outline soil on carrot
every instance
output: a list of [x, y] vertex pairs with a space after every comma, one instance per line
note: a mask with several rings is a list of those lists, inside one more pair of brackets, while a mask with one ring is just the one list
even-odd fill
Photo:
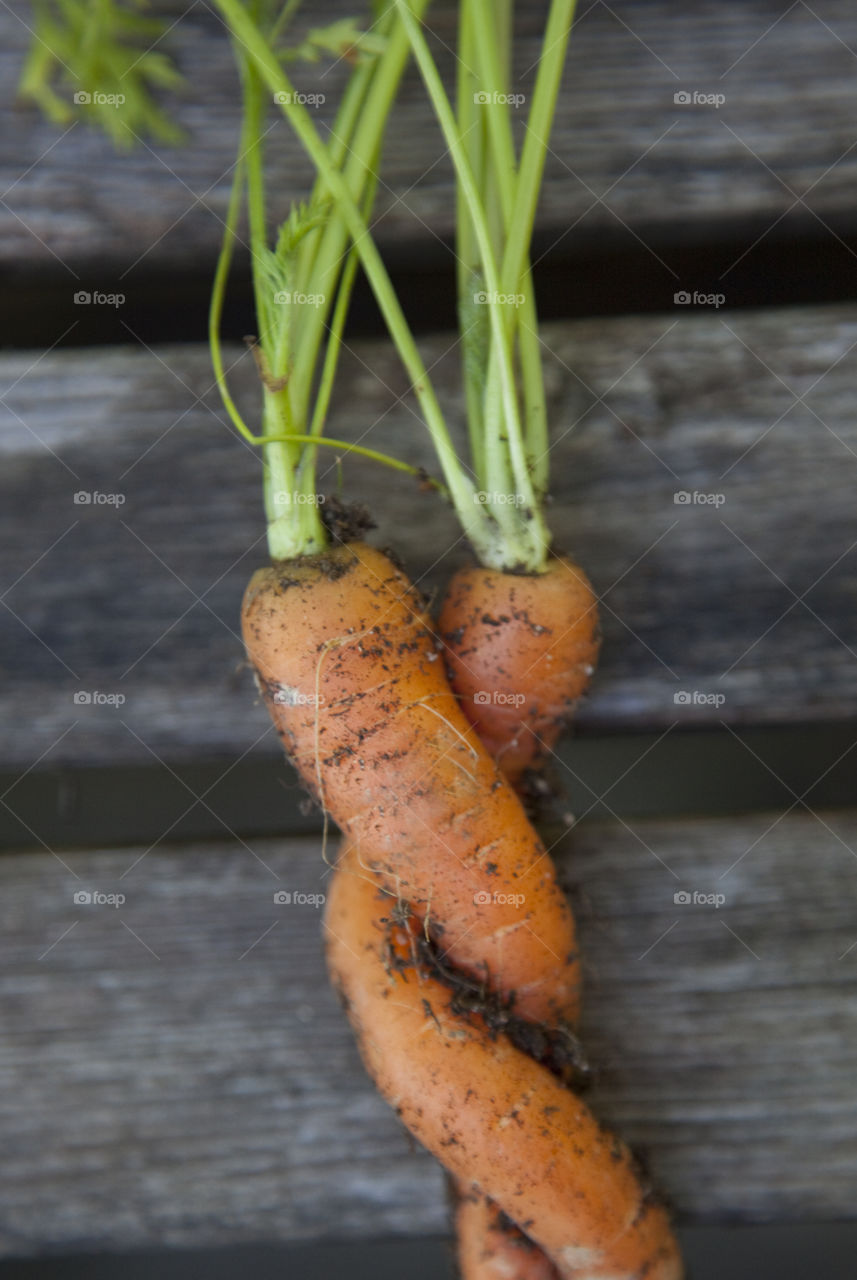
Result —
[[[576, 1092], [581, 1092], [592, 1083], [593, 1076], [580, 1040], [569, 1023], [561, 1022], [553, 1028], [517, 1016], [513, 1011], [516, 997], [514, 990], [506, 994], [491, 991], [486, 984], [476, 982], [443, 961], [436, 942], [426, 936], [422, 927], [416, 932], [417, 922], [407, 902], [397, 901], [388, 916], [380, 918], [387, 931], [387, 971], [402, 971], [420, 967], [454, 993], [450, 1011], [465, 1019], [479, 1017], [493, 1040], [504, 1034], [514, 1046], [544, 1066]], [[405, 949], [402, 944], [403, 931], [408, 934], [409, 944]], [[394, 944], [392, 936], [394, 929], [398, 936]]]
[[524, 1233], [525, 1227], [521, 1228], [501, 1209], [497, 1208], [493, 1226], [499, 1231], [510, 1237], [510, 1243], [523, 1250], [530, 1252], [540, 1252], [539, 1247]]
[[331, 495], [326, 498], [321, 510], [322, 521], [334, 543], [343, 544], [361, 539], [366, 532], [375, 528], [376, 524], [366, 506], [358, 503], [345, 503], [335, 495]]

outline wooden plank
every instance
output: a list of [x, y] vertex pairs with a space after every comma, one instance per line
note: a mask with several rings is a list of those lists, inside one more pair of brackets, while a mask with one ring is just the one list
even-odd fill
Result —
[[[697, 4], [677, 12], [667, 1], [624, 0], [614, 5], [582, 5], [548, 163], [541, 212], [542, 224], [579, 243], [609, 235], [626, 247], [646, 243], [668, 260], [670, 245], [716, 220], [754, 227], [746, 246], [785, 214], [777, 229], [831, 225], [839, 235], [854, 229], [853, 194], [857, 156], [852, 144], [857, 92], [853, 52], [857, 45], [857, 14], [848, 0], [778, 8], [763, 0]], [[210, 260], [218, 243], [238, 129], [234, 64], [209, 6], [168, 3], [156, 7], [181, 20], [168, 39], [188, 84], [178, 112], [190, 139], [181, 150], [150, 142], [128, 155], [115, 155], [106, 141], [76, 125], [68, 135], [14, 104], [15, 87], [27, 41], [26, 18], [9, 5], [0, 10], [0, 189], [4, 192], [2, 261], [68, 271], [69, 289], [121, 282], [129, 296], [139, 272]], [[409, 74], [390, 132], [379, 204], [381, 238], [388, 248], [413, 240], [430, 253], [452, 229], [451, 174], [417, 78]], [[307, 192], [308, 169], [283, 122], [272, 135], [273, 188], [298, 198]], [[515, 90], [528, 88], [547, 0], [523, 4], [515, 50]], [[299, 73], [302, 90], [327, 95], [318, 120], [326, 127], [342, 89], [344, 71], [311, 69]], [[455, 31], [453, 0], [437, 0], [430, 23], [447, 44]], [[330, 0], [307, 8], [305, 23], [355, 12], [351, 0]], [[721, 106], [674, 102], [680, 92], [725, 95]]]
[[[61, 1250], [427, 1234], [446, 1231], [443, 1180], [433, 1160], [413, 1146], [364, 1077], [351, 1036], [323, 974], [320, 911], [310, 904], [275, 905], [274, 892], [323, 894], [327, 877], [317, 838], [168, 847], [4, 856], [2, 860], [2, 1114], [4, 1159], [0, 1171], [0, 1248], [6, 1254]], [[583, 824], [559, 854], [579, 921], [588, 987], [584, 1041], [601, 1074], [591, 1102], [647, 1159], [683, 1222], [853, 1219], [857, 1142], [854, 888], [857, 811], [784, 816], [779, 812], [737, 819]], [[126, 895], [120, 906], [73, 903], [79, 891]], [[676, 892], [725, 895], [721, 906], [675, 903]]]
[[[544, 335], [553, 435], [553, 501], [549, 515], [558, 544], [577, 551], [603, 599], [604, 657], [592, 693], [579, 710], [580, 730], [756, 723], [781, 724], [842, 719], [857, 712], [853, 496], [857, 430], [852, 412], [857, 309], [840, 307], [723, 315], [678, 308], [675, 315], [546, 326]], [[237, 630], [241, 593], [250, 573], [265, 557], [258, 457], [232, 437], [214, 401], [207, 352], [194, 347], [3, 355], [0, 508], [6, 554], [0, 629], [3, 716], [16, 730], [2, 742], [2, 766], [14, 770], [41, 764], [153, 763], [276, 751], [276, 742], [245, 669]], [[425, 591], [433, 594], [467, 554], [452, 515], [434, 495], [359, 459], [344, 466], [343, 497], [367, 502], [378, 519], [377, 541], [397, 548]], [[357, 345], [345, 360], [329, 431], [433, 467], [428, 445], [394, 355], [381, 343]], [[423, 344], [455, 428], [462, 419], [454, 341], [442, 334]], [[245, 354], [232, 372], [237, 391], [252, 419], [255, 375]], [[319, 486], [329, 494], [337, 485], [336, 459], [326, 455]], [[679, 493], [722, 495], [723, 505], [674, 502]], [[76, 492], [121, 497], [122, 503], [74, 504]], [[99, 704], [95, 694], [124, 697], [124, 705]], [[94, 696], [91, 705], [74, 704], [80, 691]]]

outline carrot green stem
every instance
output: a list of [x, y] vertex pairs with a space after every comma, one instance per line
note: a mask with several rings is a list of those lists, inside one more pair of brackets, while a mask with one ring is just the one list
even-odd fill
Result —
[[[272, 93], [284, 95], [281, 108], [325, 183], [345, 222], [377, 301], [409, 376], [436, 448], [451, 497], [464, 529], [484, 563], [500, 565], [505, 555], [496, 520], [478, 500], [478, 494], [463, 470], [451, 441], [438, 401], [382, 260], [364, 219], [341, 174], [334, 167], [307, 111], [294, 97], [290, 79], [274, 57], [261, 32], [238, 0], [214, 0], [235, 38], [252, 60]], [[420, 0], [420, 11], [428, 0]]]
[[[472, 465], [480, 490], [485, 486], [484, 432], [483, 411], [485, 366], [488, 341], [486, 310], [475, 305], [473, 299], [484, 288], [477, 245], [465, 198], [461, 188], [456, 186], [456, 249], [457, 301], [464, 387], [466, 400], [468, 436]], [[461, 3], [459, 11], [459, 42], [457, 66], [457, 127], [472, 170], [481, 187], [484, 175], [484, 119], [477, 103], [478, 79], [474, 72], [478, 34], [474, 32], [469, 6]]]
[[[521, 422], [513, 358], [513, 323], [503, 318], [503, 309], [516, 304], [519, 280], [513, 289], [505, 292], [491, 241], [491, 231], [477, 184], [441, 79], [422, 31], [407, 0], [395, 0], [455, 168], [457, 180], [478, 249], [485, 283], [484, 293], [473, 296], [475, 304], [488, 304], [490, 344], [485, 385], [483, 418], [485, 459], [488, 496], [495, 498], [496, 519], [503, 532], [507, 565], [517, 564], [534, 571], [544, 568], [549, 536], [532, 484]], [[499, 89], [481, 92], [479, 98], [487, 108], [509, 109]], [[493, 166], [498, 189], [511, 202], [507, 173], [499, 166]], [[474, 12], [475, 21], [482, 7], [479, 38], [487, 37], [491, 17], [483, 1]], [[491, 76], [500, 77], [502, 73], [495, 61]]]
[[[544, 386], [529, 258], [530, 240], [575, 0], [552, 0], [519, 163], [512, 134], [510, 103], [518, 107], [519, 95], [509, 94], [513, 0], [461, 0], [456, 112], [451, 107], [421, 26], [428, 0], [392, 0], [379, 23], [387, 44], [373, 75], [355, 76], [346, 93], [331, 139], [325, 144], [254, 16], [240, 0], [214, 0], [248, 69], [275, 99], [316, 168], [315, 201], [330, 206], [325, 219], [310, 228], [298, 251], [301, 281], [338, 280], [334, 296], [302, 325], [285, 406], [280, 375], [267, 385], [263, 435], [283, 447], [282, 475], [291, 463], [301, 493], [309, 494], [315, 471], [315, 446], [295, 453], [300, 429], [310, 417], [308, 438], [320, 444], [353, 276], [359, 258], [411, 382], [436, 450], [456, 512], [482, 563], [493, 567], [544, 570], [550, 541], [541, 506], [546, 489], [548, 451]], [[373, 197], [381, 135], [409, 49], [415, 58], [454, 165], [457, 182], [458, 293], [473, 481], [455, 450], [432, 385], [367, 224]], [[311, 418], [308, 411], [316, 361], [325, 333], [329, 335]], [[248, 192], [253, 190], [253, 162], [247, 155]], [[251, 244], [258, 238], [251, 219]]]
[[[479, 21], [478, 37], [472, 42], [484, 98], [489, 98], [483, 109], [487, 119], [491, 161], [490, 170], [494, 175], [502, 217], [504, 238], [510, 234], [517, 189], [517, 164], [511, 126], [510, 104], [516, 110], [521, 95], [510, 92], [509, 50], [512, 42], [512, 0], [492, 0], [493, 8], [483, 0], [475, 0], [462, 6], [469, 14], [471, 28]], [[516, 292], [516, 305], [505, 309], [504, 316], [513, 327], [518, 344], [528, 468], [532, 476], [536, 499], [541, 502], [547, 486], [547, 420], [542, 363], [532, 275], [527, 261]]]
[[[315, 493], [317, 448], [328, 410], [358, 258], [341, 205], [329, 181], [330, 171], [345, 183], [364, 220], [370, 216], [376, 190], [378, 157], [394, 94], [409, 54], [409, 45], [392, 5], [373, 27], [371, 52], [359, 56], [347, 83], [326, 147], [327, 168], [316, 166], [318, 175], [309, 204], [296, 208], [283, 226], [274, 250], [268, 249], [263, 147], [267, 110], [272, 98], [289, 114], [292, 109], [307, 114], [284, 72], [273, 81], [265, 69], [281, 68], [272, 39], [297, 6], [290, 0], [266, 35], [258, 24], [266, 5], [255, 0], [250, 4], [230, 3], [226, 16], [242, 78], [244, 114], [241, 148], [212, 296], [210, 334], [215, 374], [228, 414], [246, 440], [259, 441], [245, 425], [227, 389], [218, 339], [225, 287], [235, 241], [243, 171], [246, 190], [252, 270], [260, 339], [254, 349], [262, 381], [262, 429], [265, 503], [271, 556], [278, 560], [315, 552], [328, 541]], [[375, 450], [353, 450], [383, 460]], [[415, 472], [403, 463], [397, 469]], [[264, 61], [255, 56], [264, 48]]]

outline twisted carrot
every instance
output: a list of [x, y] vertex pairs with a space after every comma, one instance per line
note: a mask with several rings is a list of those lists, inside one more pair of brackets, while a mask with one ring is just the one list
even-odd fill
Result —
[[664, 1209], [645, 1195], [628, 1149], [599, 1125], [587, 1107], [548, 1070], [510, 1042], [475, 1011], [462, 1015], [454, 990], [432, 972], [421, 947], [421, 922], [396, 911], [396, 904], [362, 870], [353, 847], [346, 852], [330, 884], [326, 912], [328, 965], [358, 1040], [364, 1061], [378, 1088], [414, 1135], [459, 1179], [472, 1182], [538, 1244], [564, 1280], [681, 1280], [681, 1263]]
[[[441, 603], [437, 626], [444, 644], [450, 683], [468, 718], [508, 779], [514, 786], [525, 787], [532, 772], [541, 768], [593, 673], [600, 645], [597, 606], [590, 582], [578, 565], [567, 557], [553, 556], [543, 574], [513, 574], [476, 566], [461, 569], [452, 576]], [[547, 1258], [479, 1191], [459, 1183], [455, 1222], [459, 1268], [464, 1280], [555, 1280], [556, 1272]]]
[[579, 985], [572, 919], [549, 862], [516, 797], [465, 720], [450, 690], [428, 630], [424, 607], [405, 577], [381, 554], [359, 543], [255, 574], [245, 597], [242, 619], [247, 649], [272, 716], [301, 775], [345, 833], [348, 846], [330, 886], [327, 916], [329, 968], [347, 1004], [369, 1072], [412, 1130], [459, 1179], [479, 1188], [540, 1247], [562, 1278], [678, 1280], [681, 1264], [663, 1210], [645, 1197], [626, 1148], [601, 1130], [589, 1111], [550, 1070], [521, 1047], [524, 1028], [545, 1041], [537, 1055], [552, 1056], [565, 1021], [576, 1016]]
[[359, 542], [255, 573], [248, 586], [241, 614], [245, 645], [265, 701], [289, 755], [304, 780], [351, 843], [360, 847], [366, 866], [390, 892], [410, 903], [459, 969], [476, 979], [515, 989], [517, 1005], [533, 1020], [554, 1025], [577, 1015], [579, 971], [572, 916], [551, 864], [519, 801], [464, 718], [449, 685], [429, 628], [424, 603], [402, 572], [380, 552]]

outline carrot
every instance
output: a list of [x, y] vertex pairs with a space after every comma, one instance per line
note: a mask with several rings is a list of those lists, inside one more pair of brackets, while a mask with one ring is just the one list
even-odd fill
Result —
[[[346, 849], [331, 887], [331, 970], [349, 1006], [367, 1065], [412, 1130], [464, 1181], [526, 1231], [561, 1277], [676, 1279], [682, 1268], [664, 1213], [643, 1192], [626, 1149], [610, 1137], [545, 1064], [577, 1012], [579, 983], [572, 918], [523, 809], [457, 704], [430, 642], [422, 601], [390, 562], [360, 543], [326, 553], [322, 522], [296, 522], [269, 500], [269, 542], [275, 566], [254, 576], [241, 611], [245, 643], [271, 714], [304, 781], [346, 835]], [[344, 178], [304, 110], [287, 112], [354, 247], [406, 367], [441, 462], [447, 492], [480, 559], [486, 567], [545, 574], [549, 539], [540, 506], [548, 483], [546, 419], [527, 248], [574, 0], [552, 0], [524, 147], [516, 167], [507, 112], [492, 121], [467, 107], [502, 95], [502, 56], [484, 0], [462, 0], [461, 20], [479, 69], [459, 82], [459, 121], [454, 118], [420, 26], [415, 0], [394, 0], [395, 8], [432, 100], [459, 178], [460, 296], [473, 469], [458, 460], [431, 384], [356, 201], [358, 186]], [[273, 444], [317, 441], [327, 407], [327, 373], [308, 432], [289, 435], [291, 376], [287, 368], [276, 376], [260, 361], [266, 393], [264, 436], [271, 498], [275, 465], [311, 496], [314, 450], [272, 452]], [[215, 0], [259, 78], [278, 99], [291, 97], [290, 82], [255, 23], [236, 0]], [[408, 1014], [420, 1016], [417, 1047], [407, 1047], [403, 1034]], [[511, 38], [511, 4], [500, 0], [496, 29]], [[545, 1041], [534, 1058], [521, 1047], [521, 1020], [529, 1020], [529, 1042]], [[521, 1121], [520, 1164], [505, 1130]], [[449, 1132], [452, 1111], [461, 1105], [462, 1137]], [[480, 191], [473, 179], [484, 160], [489, 179]], [[295, 235], [313, 235], [311, 217], [296, 224]], [[538, 731], [546, 715], [538, 700], [531, 712]], [[485, 488], [496, 494], [497, 512], [483, 506]], [[385, 921], [402, 934], [402, 945], [391, 945]], [[500, 300], [480, 317], [476, 310], [488, 297]], [[519, 318], [500, 307], [520, 298]], [[288, 356], [288, 342], [276, 341], [274, 353]], [[487, 216], [496, 195], [500, 217]], [[443, 1105], [422, 1106], [432, 1094]]]
[[362, 869], [355, 849], [345, 855], [329, 887], [326, 917], [328, 965], [357, 1037], [365, 1064], [379, 1089], [414, 1135], [459, 1179], [474, 1184], [536, 1242], [564, 1280], [680, 1280], [683, 1269], [664, 1209], [646, 1194], [628, 1149], [600, 1126], [586, 1106], [544, 1067], [496, 1033], [476, 1010], [463, 1017], [453, 989], [426, 962], [421, 925], [395, 904]]
[[245, 646], [263, 696], [288, 753], [303, 780], [360, 855], [364, 865], [389, 892], [409, 903], [458, 970], [508, 993], [518, 1015], [554, 1028], [578, 1015], [579, 977], [573, 920], [552, 865], [521, 804], [466, 721], [450, 689], [421, 598], [404, 575], [386, 556], [365, 544], [356, 542], [256, 572], [248, 586], [241, 611]]
[[[580, 567], [566, 557], [552, 557], [543, 575], [521, 575], [478, 567], [461, 568], [451, 578], [441, 604], [437, 627], [444, 644], [450, 682], [467, 717], [509, 781], [521, 787], [528, 771], [541, 768], [587, 686], [597, 660], [599, 645], [597, 607], [592, 587]], [[556, 1274], [548, 1260], [479, 1193], [459, 1185], [456, 1230], [459, 1267], [464, 1280], [489, 1280], [507, 1275], [549, 1280]]]
[[527, 769], [541, 767], [589, 683], [599, 652], [597, 602], [584, 571], [567, 557], [553, 557], [542, 574], [515, 574], [479, 567], [462, 568], [452, 577], [443, 599], [437, 626], [444, 644], [451, 682], [466, 715], [510, 782], [518, 783]]
[[508, 1218], [498, 1206], [484, 1195], [479, 1188], [461, 1179], [456, 1184], [457, 1202], [454, 1214], [458, 1266], [462, 1280], [530, 1280], [558, 1280], [558, 1272], [544, 1252]]

